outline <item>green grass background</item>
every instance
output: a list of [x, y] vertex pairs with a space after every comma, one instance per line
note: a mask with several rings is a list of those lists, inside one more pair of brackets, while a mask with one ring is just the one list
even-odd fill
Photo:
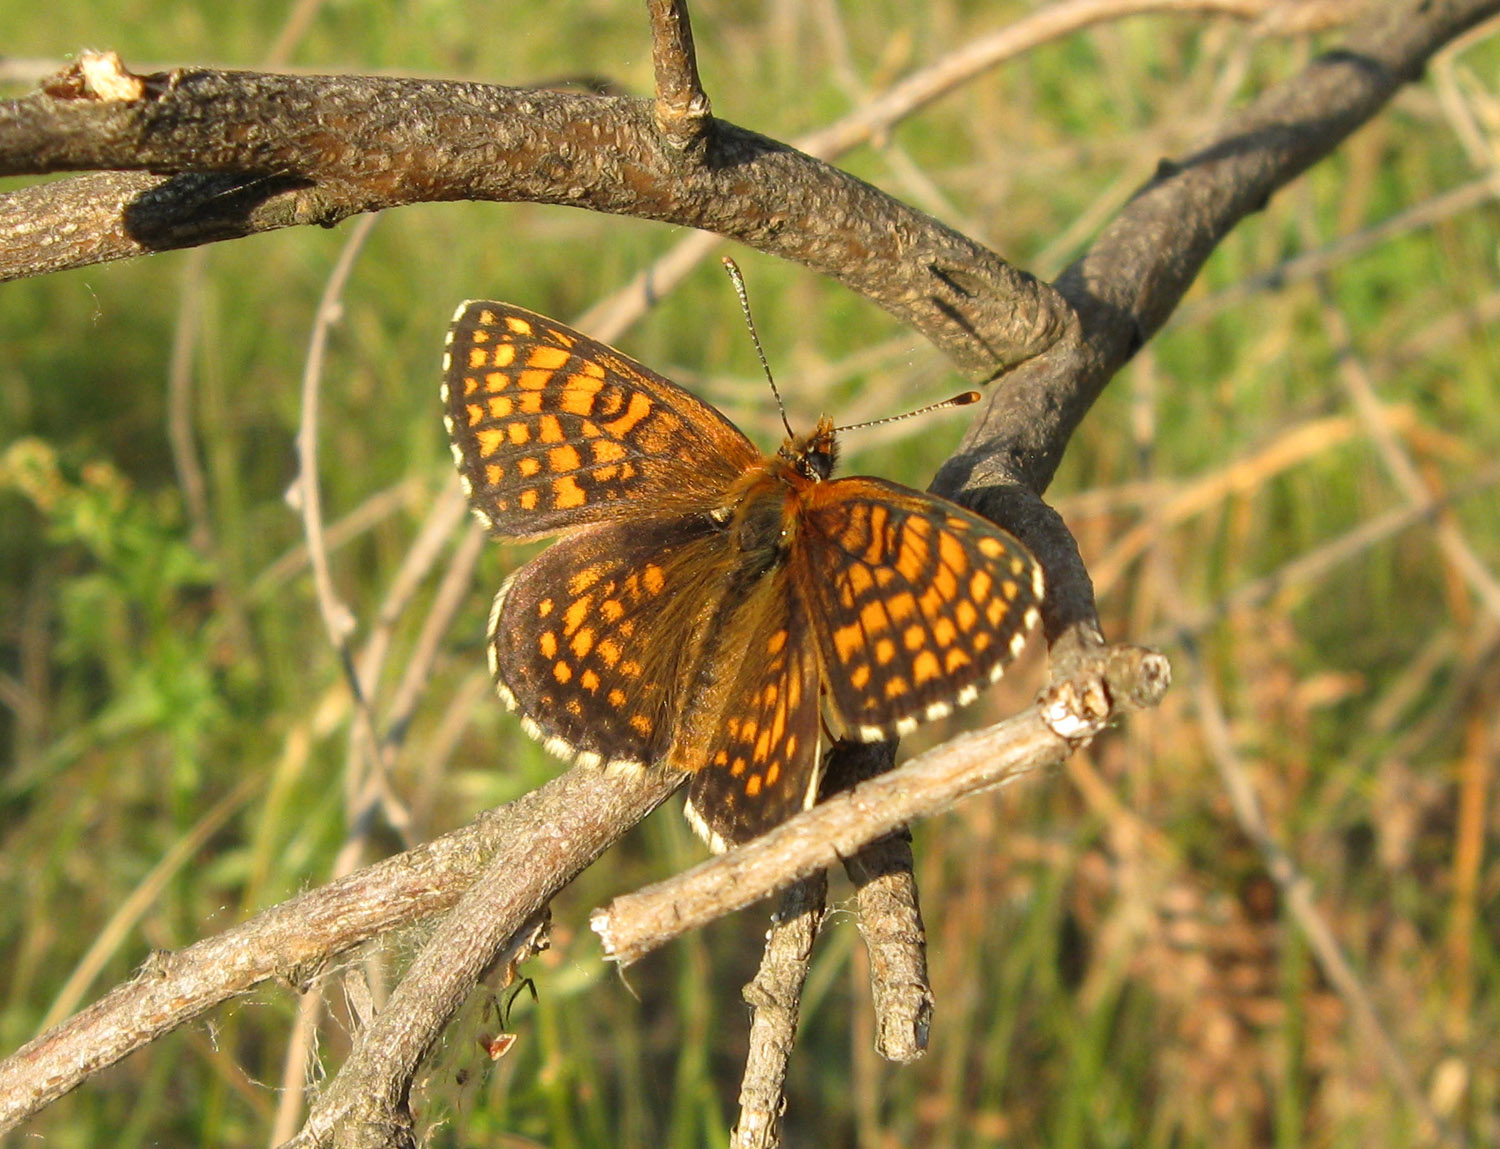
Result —
[[[1222, 244], [1175, 321], [1115, 382], [1076, 437], [1053, 492], [1094, 568], [1110, 638], [1164, 642], [1181, 680], [1159, 712], [1136, 717], [1044, 784], [974, 799], [915, 831], [937, 1007], [929, 1055], [905, 1068], [874, 1056], [865, 964], [843, 887], [815, 961], [789, 1084], [789, 1146], [1346, 1146], [1416, 1143], [1418, 1121], [1284, 909], [1215, 772], [1191, 665], [1170, 628], [1404, 502], [1341, 384], [1335, 312], [1430, 492], [1456, 490], [1500, 455], [1500, 213], [1493, 203], [1441, 212], [1328, 263], [1324, 280], [1254, 278], [1495, 171], [1500, 159], [1500, 42], [1491, 34], [1453, 58]], [[0, 288], [0, 1047], [28, 1041], [108, 922], [155, 874], [163, 879], [70, 1002], [75, 1009], [131, 975], [152, 949], [182, 946], [327, 878], [346, 833], [350, 706], [283, 495], [293, 477], [299, 382], [316, 303], [350, 223], [75, 271]], [[1430, 522], [1381, 540], [1259, 602], [1213, 613], [1194, 644], [1241, 764], [1429, 1103], [1477, 1144], [1500, 1142], [1495, 769], [1500, 743], [1496, 624], [1439, 549]], [[758, 958], [764, 910], [743, 912], [616, 976], [586, 926], [587, 909], [702, 856], [671, 803], [556, 900], [552, 950], [529, 966], [540, 998], [516, 1001], [512, 1052], [492, 1065], [476, 1040], [495, 1029], [493, 995], [477, 993], [426, 1069], [415, 1102], [432, 1145], [691, 1146], [720, 1143], [733, 1118], [747, 1019], [738, 994]], [[1225, 19], [1150, 17], [1099, 26], [998, 68], [841, 162], [1046, 276], [1056, 273], [1164, 155], [1182, 155], [1220, 114], [1304, 65], [1317, 43], [1262, 38]], [[681, 237], [679, 229], [534, 205], [450, 204], [400, 209], [379, 220], [346, 290], [322, 385], [322, 490], [329, 519], [370, 511], [334, 558], [334, 578], [366, 634], [432, 500], [453, 479], [435, 392], [445, 324], [459, 299], [491, 295], [569, 319], [618, 287]], [[1030, 11], [1025, 3], [771, 3], [702, 4], [694, 28], [716, 114], [784, 140], [825, 124], [883, 85]], [[526, 85], [586, 74], [649, 94], [650, 48], [641, 4], [332, 0], [314, 7], [288, 58], [296, 69], [437, 75]], [[266, 984], [104, 1073], [25, 1126], [48, 1145], [260, 1145], [268, 1139], [297, 1001], [287, 986]], [[737, 250], [794, 422], [894, 413], [962, 386], [928, 346], [873, 307], [803, 270]], [[557, 770], [481, 685], [483, 621], [492, 590], [526, 551], [490, 545], [395, 764], [392, 787], [424, 840], [530, 788]], [[273, 51], [293, 5], [81, 0], [0, 10], [0, 52], [56, 63], [83, 47], [115, 49], [137, 71], [188, 63], [256, 68]], [[778, 425], [723, 274], [710, 260], [618, 342], [719, 403], [765, 446]], [[847, 437], [848, 467], [923, 485], [960, 434], [960, 414]], [[173, 347], [188, 368], [185, 406], [207, 493], [202, 524], [185, 504], [167, 430]], [[1492, 572], [1500, 556], [1493, 488], [1457, 500], [1448, 519]], [[1042, 680], [1036, 658], [947, 731], [1014, 712]], [[432, 577], [397, 623], [382, 698], [394, 688], [436, 587]], [[420, 942], [419, 929], [350, 956], [381, 989]], [[347, 1050], [347, 1012], [334, 976], [316, 1074], [334, 1072]], [[157, 869], [228, 795], [231, 812], [163, 874]], [[365, 859], [400, 844], [382, 830]]]

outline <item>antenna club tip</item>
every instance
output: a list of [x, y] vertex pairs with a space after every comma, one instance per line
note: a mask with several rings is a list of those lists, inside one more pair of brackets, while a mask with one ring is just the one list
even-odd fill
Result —
[[981, 392], [977, 390], [971, 390], [955, 396], [952, 401], [955, 405], [960, 406], [969, 405], [979, 401], [982, 397]]

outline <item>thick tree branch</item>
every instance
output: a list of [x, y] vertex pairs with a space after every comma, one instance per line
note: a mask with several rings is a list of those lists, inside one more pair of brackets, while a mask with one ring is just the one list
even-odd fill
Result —
[[[0, 104], [0, 175], [86, 170], [148, 171], [169, 177], [137, 193], [123, 208], [121, 256], [295, 223], [333, 224], [353, 214], [418, 202], [469, 199], [561, 204], [706, 229], [812, 268], [844, 283], [928, 336], [970, 373], [994, 376], [1040, 351], [1058, 337], [1066, 314], [1054, 292], [983, 247], [846, 173], [765, 137], [716, 120], [703, 148], [684, 152], [660, 135], [654, 101], [437, 81], [181, 70], [139, 79], [123, 71], [115, 87], [138, 98], [108, 98], [68, 71], [31, 96]], [[44, 188], [19, 201], [0, 200], [0, 280], [56, 269], [77, 252], [66, 242], [36, 259], [38, 227], [68, 231]], [[103, 191], [91, 176], [80, 196], [99, 203]], [[97, 258], [101, 244], [94, 239], [82, 251]]]

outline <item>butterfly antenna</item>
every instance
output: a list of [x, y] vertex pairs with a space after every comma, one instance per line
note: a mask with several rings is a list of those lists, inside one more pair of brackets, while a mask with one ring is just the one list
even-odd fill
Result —
[[894, 422], [944, 409], [969, 405], [980, 400], [981, 392], [974, 390], [969, 390], [942, 401], [925, 406], [899, 415], [895, 415], [835, 428], [835, 432], [842, 432], [870, 427]]
[[751, 312], [746, 288], [738, 266], [730, 256], [723, 256], [722, 262], [734, 286], [756, 351], [776, 400], [783, 423], [789, 437], [795, 437], [788, 420], [784, 405], [757, 333]]

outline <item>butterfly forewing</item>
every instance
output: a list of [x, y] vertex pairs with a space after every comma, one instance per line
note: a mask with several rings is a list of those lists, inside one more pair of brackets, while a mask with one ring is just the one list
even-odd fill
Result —
[[715, 410], [676, 385], [616, 351], [553, 320], [507, 303], [476, 301], [461, 306], [450, 329], [443, 384], [445, 416], [457, 465], [476, 512], [495, 533], [518, 538], [541, 537], [589, 522], [613, 520], [639, 514], [643, 506], [660, 515], [713, 509], [729, 484], [761, 456], [743, 434]]
[[907, 732], [920, 721], [939, 718], [976, 697], [979, 689], [994, 680], [1021, 648], [1038, 618], [1043, 585], [1040, 567], [1020, 543], [984, 519], [944, 500], [877, 479], [860, 477], [823, 482], [811, 491], [792, 560], [794, 576], [810, 602], [809, 616], [823, 657], [826, 686], [840, 736], [871, 741]]

